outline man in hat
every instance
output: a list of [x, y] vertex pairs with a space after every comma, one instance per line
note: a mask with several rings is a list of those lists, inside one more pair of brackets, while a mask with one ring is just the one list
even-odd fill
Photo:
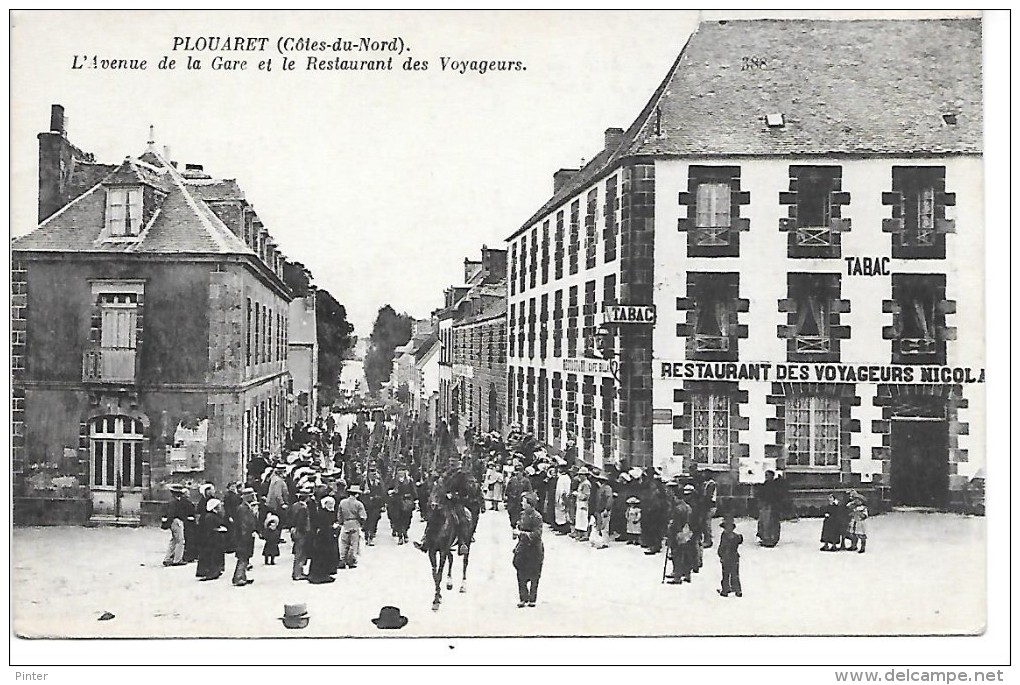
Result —
[[417, 491], [406, 466], [402, 465], [397, 468], [396, 478], [392, 483], [395, 510], [394, 517], [394, 525], [399, 544], [406, 544], [417, 497]]
[[679, 584], [689, 579], [688, 561], [685, 557], [687, 549], [687, 544], [693, 535], [689, 527], [691, 511], [679, 491], [681, 484], [680, 479], [675, 477], [667, 480], [666, 510], [669, 518], [665, 536], [668, 549], [668, 555], [672, 562], [672, 570], [667, 582], [671, 584]]
[[374, 546], [374, 541], [382, 511], [386, 491], [381, 479], [377, 468], [373, 467], [369, 471], [368, 475], [362, 489], [362, 499], [367, 515], [364, 531], [366, 546]]
[[598, 540], [595, 546], [600, 549], [607, 548], [610, 537], [610, 522], [614, 501], [614, 493], [607, 476], [604, 472], [600, 471], [595, 476], [595, 483], [592, 510], [595, 522], [595, 530]]
[[522, 464], [518, 462], [514, 468], [514, 472], [507, 483], [504, 497], [511, 527], [516, 527], [522, 511], [522, 497], [525, 492], [532, 490], [531, 482], [525, 474]]
[[194, 506], [186, 496], [187, 491], [184, 486], [173, 484], [169, 486], [172, 499], [168, 502], [163, 522], [163, 527], [171, 531], [171, 539], [165, 556], [163, 560], [163, 566], [175, 566], [184, 565], [185, 539], [185, 522], [189, 517], [194, 518], [195, 511]]
[[293, 540], [293, 555], [292, 580], [297, 581], [304, 580], [308, 578], [305, 568], [309, 555], [309, 549], [311, 530], [310, 512], [308, 506], [308, 502], [313, 493], [313, 488], [310, 483], [299, 488], [297, 500], [290, 510], [291, 539]]
[[364, 505], [359, 499], [363, 489], [357, 485], [352, 485], [347, 490], [347, 497], [341, 501], [340, 506], [339, 518], [341, 522], [340, 541], [340, 568], [356, 568], [361, 529], [367, 519], [367, 513]]
[[[466, 554], [472, 536], [471, 516], [467, 508], [475, 498], [477, 486], [473, 482], [468, 474], [463, 471], [459, 454], [450, 457], [448, 470], [435, 485], [429, 498], [432, 509], [445, 509], [453, 515], [457, 522], [458, 537], [460, 541], [458, 553], [462, 555]], [[425, 542], [431, 542], [441, 526], [440, 516], [428, 515], [423, 540], [414, 543], [416, 548], [426, 552], [430, 546]]]
[[519, 595], [518, 608], [526, 606], [532, 607], [536, 605], [538, 587], [544, 559], [544, 548], [541, 537], [543, 525], [542, 517], [535, 508], [539, 498], [533, 491], [525, 492], [522, 498], [522, 513], [513, 534], [517, 542], [513, 557], [513, 564], [517, 572]]
[[283, 520], [290, 499], [290, 495], [287, 483], [286, 484], [287, 465], [281, 462], [274, 467], [272, 475], [270, 476], [268, 488], [266, 496], [266, 504], [267, 508]]
[[582, 466], [578, 471], [578, 481], [573, 492], [575, 500], [574, 530], [573, 537], [581, 542], [588, 539], [589, 519], [589, 507], [592, 488], [588, 477], [591, 471], [586, 467]]
[[742, 597], [742, 590], [739, 575], [739, 546], [743, 541], [743, 536], [735, 532], [735, 524], [731, 517], [726, 517], [720, 525], [723, 531], [720, 537], [718, 552], [720, 560], [722, 572], [720, 595], [726, 597], [732, 592], [738, 597]]
[[236, 563], [232, 581], [234, 586], [244, 586], [252, 584], [254, 580], [248, 579], [246, 575], [250, 560], [254, 553], [254, 535], [258, 526], [258, 520], [254, 511], [255, 493], [254, 488], [246, 487], [241, 492], [241, 503], [236, 507], [233, 516], [234, 550], [236, 558]]

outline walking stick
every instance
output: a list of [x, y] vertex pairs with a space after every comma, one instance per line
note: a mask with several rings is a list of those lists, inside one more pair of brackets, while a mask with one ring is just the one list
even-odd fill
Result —
[[668, 563], [672, 558], [671, 549], [667, 544], [665, 551], [663, 568], [661, 584], [665, 584], [667, 576], [667, 569]]

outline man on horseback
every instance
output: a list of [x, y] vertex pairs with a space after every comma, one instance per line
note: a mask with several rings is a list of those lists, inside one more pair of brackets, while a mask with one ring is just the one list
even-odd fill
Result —
[[422, 541], [413, 543], [421, 551], [427, 551], [435, 544], [435, 537], [442, 525], [442, 514], [451, 515], [455, 521], [459, 545], [458, 554], [466, 555], [471, 539], [473, 525], [468, 507], [474, 502], [477, 486], [469, 474], [463, 468], [459, 454], [450, 458], [447, 470], [435, 485], [430, 497], [430, 511]]

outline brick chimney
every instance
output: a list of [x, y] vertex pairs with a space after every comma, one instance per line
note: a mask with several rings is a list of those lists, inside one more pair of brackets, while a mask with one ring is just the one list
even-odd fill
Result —
[[624, 130], [620, 128], [607, 128], [604, 133], [605, 149], [607, 151], [612, 151], [619, 146], [620, 143], [624, 134]]
[[554, 194], [558, 192], [569, 183], [578, 172], [580, 169], [561, 169], [553, 174], [554, 190]]
[[64, 109], [62, 105], [52, 104], [51, 109], [49, 130], [38, 134], [39, 147], [38, 206], [38, 221], [42, 222], [66, 204], [69, 199], [69, 183], [76, 160], [92, 161], [92, 155], [83, 152], [71, 144], [66, 138]]

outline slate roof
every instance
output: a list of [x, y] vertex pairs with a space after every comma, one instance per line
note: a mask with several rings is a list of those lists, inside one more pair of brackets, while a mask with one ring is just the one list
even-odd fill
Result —
[[[155, 253], [160, 254], [234, 254], [255, 255], [253, 251], [222, 222], [204, 201], [203, 196], [229, 197], [244, 196], [233, 180], [198, 183], [191, 183], [157, 154], [149, 151], [145, 154], [159, 161], [158, 165], [129, 158], [104, 176], [100, 181], [40, 224], [33, 232], [13, 240], [11, 249], [30, 251]], [[140, 184], [157, 190], [157, 209], [143, 228], [138, 240], [104, 240], [107, 185]]]
[[414, 356], [416, 361], [420, 361], [438, 344], [439, 340], [438, 335], [433, 332], [426, 337], [415, 347]]
[[[929, 155], [982, 154], [982, 49], [981, 19], [872, 20], [723, 20], [700, 23], [658, 88], [614, 149], [601, 151], [514, 234], [529, 227], [627, 157], [688, 157], [792, 155]], [[765, 58], [765, 69], [744, 69], [744, 56]], [[764, 118], [770, 113], [784, 114], [785, 126], [770, 129]], [[956, 124], [948, 125], [942, 115], [956, 114]]]

